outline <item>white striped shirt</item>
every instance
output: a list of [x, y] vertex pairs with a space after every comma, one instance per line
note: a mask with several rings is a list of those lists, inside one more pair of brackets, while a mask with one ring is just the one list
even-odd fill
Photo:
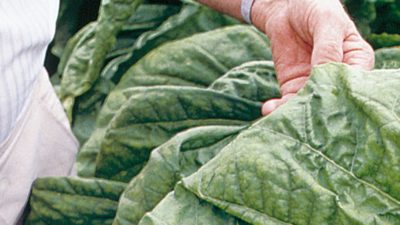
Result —
[[59, 4], [59, 0], [0, 0], [0, 144], [6, 139], [23, 113], [25, 107], [29, 101], [34, 82], [41, 71], [42, 71], [47, 47], [54, 35], [55, 27]]

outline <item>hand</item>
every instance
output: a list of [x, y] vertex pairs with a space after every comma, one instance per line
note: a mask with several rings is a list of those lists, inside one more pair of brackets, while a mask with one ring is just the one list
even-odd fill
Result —
[[271, 42], [273, 57], [277, 74], [277, 78], [281, 89], [282, 98], [270, 100], [264, 103], [262, 110], [263, 115], [267, 115], [294, 96], [305, 84], [311, 71], [312, 66], [329, 62], [343, 62], [358, 68], [368, 70], [372, 69], [374, 65], [374, 53], [372, 48], [367, 42], [363, 40], [357, 29], [345, 11], [339, 0], [257, 0], [254, 5], [252, 19], [255, 25], [260, 29], [265, 31]]

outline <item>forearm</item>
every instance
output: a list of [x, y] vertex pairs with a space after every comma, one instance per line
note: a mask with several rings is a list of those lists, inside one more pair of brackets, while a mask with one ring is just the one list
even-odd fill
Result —
[[[254, 25], [260, 30], [264, 31], [267, 18], [269, 14], [287, 0], [255, 0], [252, 9], [251, 19]], [[222, 13], [226, 14], [243, 21], [241, 13], [241, 6], [242, 0], [197, 0], [197, 1], [214, 9]]]

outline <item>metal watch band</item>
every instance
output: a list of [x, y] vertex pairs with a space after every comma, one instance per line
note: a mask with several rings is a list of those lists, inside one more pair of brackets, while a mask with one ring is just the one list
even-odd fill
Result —
[[252, 7], [254, 3], [255, 0], [242, 0], [241, 7], [241, 14], [243, 18], [247, 23], [252, 24], [251, 17], [251, 13]]

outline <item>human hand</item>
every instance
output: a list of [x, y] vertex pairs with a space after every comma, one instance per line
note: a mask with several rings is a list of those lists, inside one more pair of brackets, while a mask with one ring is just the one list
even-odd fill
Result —
[[277, 76], [283, 98], [270, 100], [264, 103], [262, 110], [263, 115], [267, 115], [286, 102], [298, 92], [305, 84], [311, 71], [312, 66], [329, 62], [343, 62], [358, 68], [368, 70], [372, 69], [374, 65], [374, 52], [370, 45], [363, 39], [352, 21], [345, 11], [339, 0], [297, 0], [293, 1], [285, 0], [257, 0], [253, 7], [252, 21], [259, 29], [264, 31], [270, 39]]

